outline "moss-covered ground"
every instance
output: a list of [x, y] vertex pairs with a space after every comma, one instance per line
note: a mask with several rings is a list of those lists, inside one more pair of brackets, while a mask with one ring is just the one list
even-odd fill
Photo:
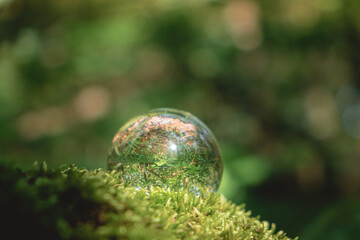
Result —
[[172, 192], [161, 189], [153, 189], [149, 191], [144, 189], [136, 190], [121, 183], [116, 173], [99, 169], [90, 171], [73, 166], [65, 166], [55, 169], [47, 169], [46, 164], [35, 165], [31, 170], [24, 171], [5, 164], [0, 164], [0, 197], [2, 225], [3, 230], [1, 234], [8, 239], [249, 239], [253, 240], [260, 239], [274, 240], [279, 239], [290, 239], [281, 231], [275, 231], [275, 225], [251, 216], [242, 206], [237, 206], [226, 200], [219, 194], [209, 193], [204, 190], [201, 196], [196, 196], [185, 191], [179, 192]]

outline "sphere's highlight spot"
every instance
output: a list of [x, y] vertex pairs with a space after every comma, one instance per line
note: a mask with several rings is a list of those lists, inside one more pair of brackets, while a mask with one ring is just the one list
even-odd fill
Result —
[[209, 129], [201, 121], [191, 114], [183, 111], [172, 109], [157, 109], [145, 114], [132, 119], [128, 122], [118, 131], [113, 140], [113, 143], [108, 156], [108, 166], [109, 170], [117, 170], [120, 174], [120, 178], [131, 186], [150, 188], [154, 186], [175, 190], [186, 188], [195, 193], [199, 193], [199, 185], [213, 192], [217, 191], [220, 184], [222, 173], [222, 162], [220, 150], [215, 138]]

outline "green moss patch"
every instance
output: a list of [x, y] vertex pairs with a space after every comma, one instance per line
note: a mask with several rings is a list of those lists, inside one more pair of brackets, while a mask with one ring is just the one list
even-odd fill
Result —
[[196, 196], [185, 191], [179, 192], [168, 191], [158, 188], [150, 191], [143, 189], [137, 190], [128, 186], [120, 181], [116, 172], [111, 172], [99, 169], [90, 171], [73, 166], [65, 166], [55, 169], [47, 169], [45, 163], [26, 172], [7, 165], [0, 164], [0, 201], [2, 208], [3, 236], [10, 236], [6, 239], [253, 239], [289, 239], [283, 231], [275, 232], [275, 225], [250, 216], [250, 213], [226, 200], [220, 195], [203, 191], [201, 196]]

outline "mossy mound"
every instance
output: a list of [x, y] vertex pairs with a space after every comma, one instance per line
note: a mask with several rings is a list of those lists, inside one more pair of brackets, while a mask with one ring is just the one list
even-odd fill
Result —
[[28, 171], [23, 171], [0, 163], [0, 201], [2, 208], [3, 231], [1, 236], [9, 236], [5, 239], [253, 239], [289, 239], [283, 231], [275, 232], [275, 226], [253, 217], [241, 207], [236, 206], [219, 195], [204, 191], [201, 197], [184, 192], [172, 192], [161, 189], [146, 190], [130, 188], [121, 183], [116, 173], [99, 169], [91, 171], [73, 166], [61, 167], [57, 169], [47, 169], [45, 163]]

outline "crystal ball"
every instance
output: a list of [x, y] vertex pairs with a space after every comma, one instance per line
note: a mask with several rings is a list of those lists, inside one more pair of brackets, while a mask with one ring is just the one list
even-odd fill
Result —
[[108, 169], [117, 171], [121, 179], [130, 186], [150, 189], [153, 187], [159, 187], [176, 191], [186, 189], [191, 192], [200, 193], [202, 188], [207, 189], [211, 192], [216, 192], [220, 184], [222, 173], [222, 160], [220, 150], [217, 142], [214, 136], [207, 126], [192, 114], [182, 111], [174, 109], [155, 109], [143, 115], [137, 116], [126, 123], [117, 133], [113, 139], [112, 144], [108, 157]]

